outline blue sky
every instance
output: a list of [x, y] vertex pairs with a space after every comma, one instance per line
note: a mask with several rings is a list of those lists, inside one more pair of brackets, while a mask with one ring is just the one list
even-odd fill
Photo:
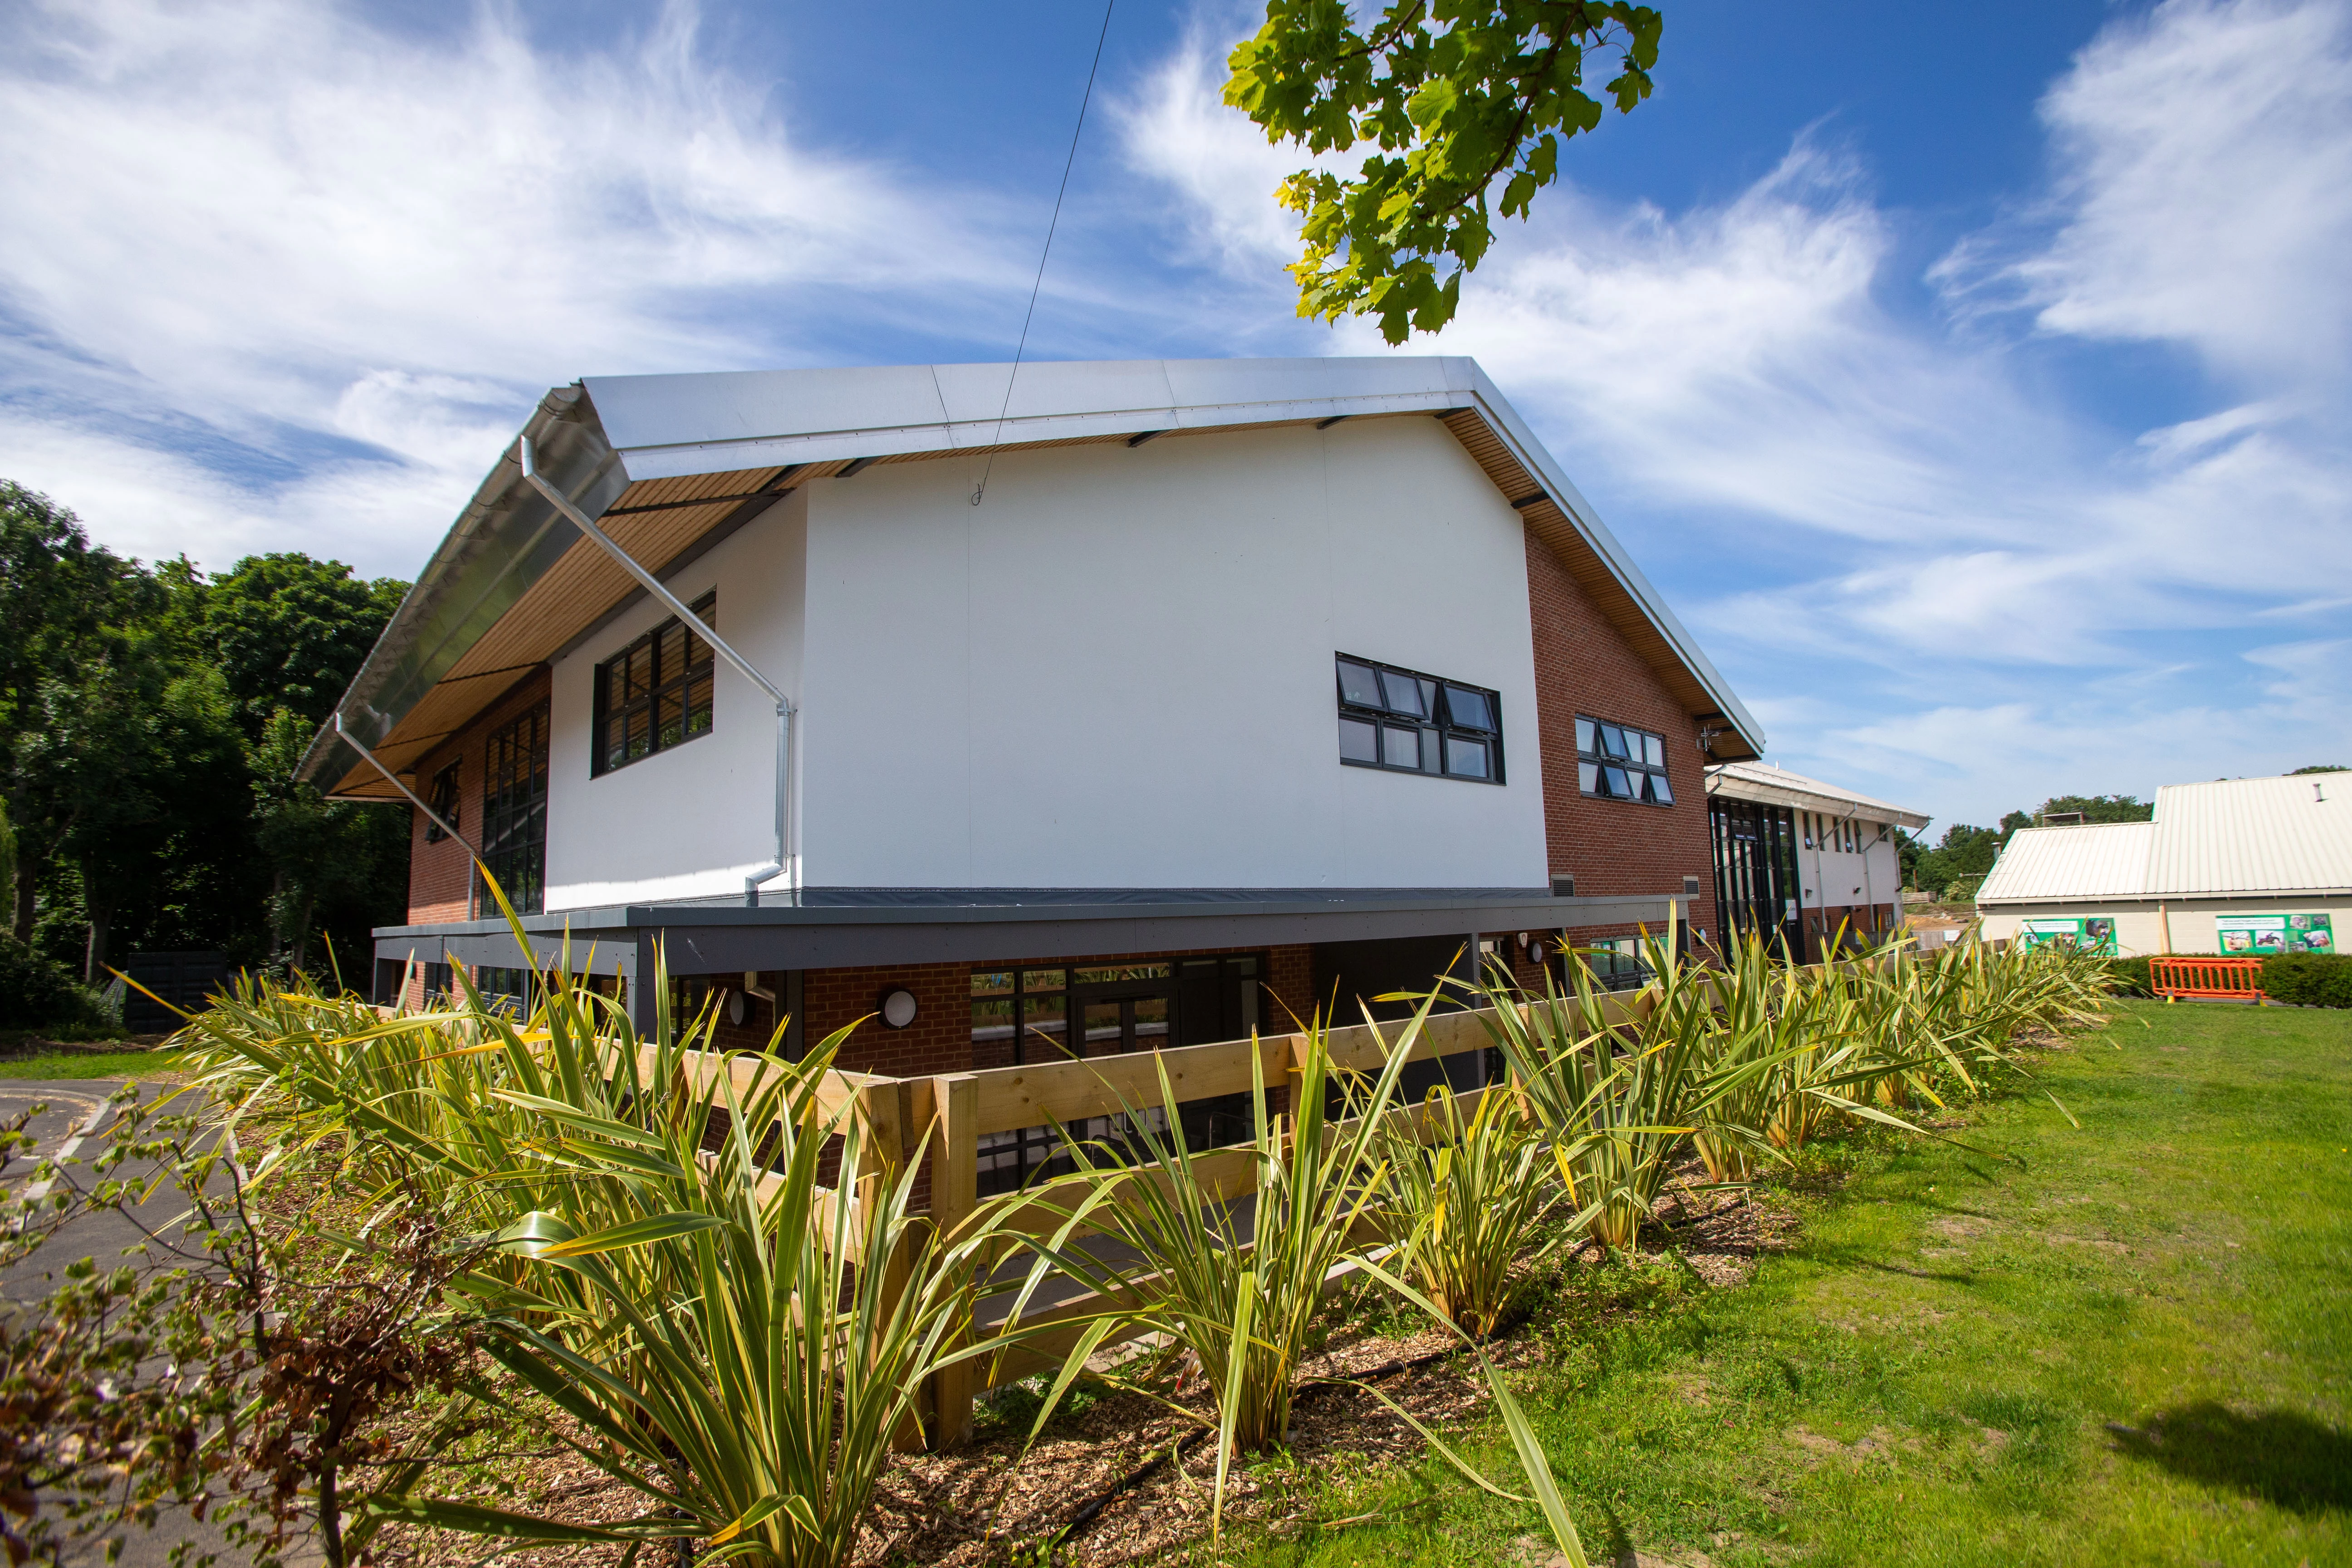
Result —
[[[1956, 821], [1984, 822], [2053, 793], [2128, 791], [2352, 756], [2352, 0], [1668, 6], [1656, 97], [1576, 144], [1533, 223], [1507, 225], [1451, 330], [1406, 351], [1475, 353], [1523, 410], [1764, 721], [1775, 760]], [[410, 575], [542, 389], [587, 374], [1008, 357], [1102, 13], [1096, 5], [362, 5], [36, 0], [1, 12], [0, 474], [52, 492], [116, 549], [224, 567], [252, 550], [299, 548]], [[1298, 322], [1282, 266], [1293, 239], [1267, 193], [1298, 162], [1217, 103], [1223, 54], [1253, 23], [1247, 6], [1120, 0], [1029, 349], [1051, 358], [1386, 352], [1368, 330]]]

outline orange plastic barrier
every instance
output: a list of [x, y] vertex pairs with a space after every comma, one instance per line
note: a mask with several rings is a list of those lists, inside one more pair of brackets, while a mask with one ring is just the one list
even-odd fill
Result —
[[2178, 997], [2267, 1000], [2261, 987], [2262, 958], [2230, 957], [2157, 957], [2150, 960], [2151, 989], [2156, 994], [2170, 998]]

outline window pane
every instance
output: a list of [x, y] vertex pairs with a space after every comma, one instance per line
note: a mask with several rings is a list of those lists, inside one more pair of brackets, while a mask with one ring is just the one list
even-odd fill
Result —
[[688, 738], [709, 732], [713, 726], [713, 685], [711, 676], [705, 674], [693, 681], [688, 687], [686, 703], [685, 731]]
[[1447, 771], [1454, 775], [1479, 778], [1489, 777], [1487, 747], [1486, 742], [1449, 735], [1446, 739]]
[[1604, 754], [1613, 759], [1625, 760], [1630, 759], [1630, 750], [1622, 731], [1618, 726], [1602, 724], [1600, 731]]
[[1441, 732], [1433, 728], [1423, 728], [1420, 732], [1422, 741], [1418, 766], [1424, 772], [1435, 773], [1443, 770]]
[[1421, 766], [1420, 729], [1388, 725], [1382, 727], [1383, 760], [1390, 766], [1416, 769]]
[[1607, 782], [1607, 792], [1612, 798], [1632, 799], [1638, 798], [1637, 794], [1625, 769], [1614, 765], [1602, 768], [1602, 776]]
[[1164, 996], [1137, 998], [1133, 1004], [1138, 1048], [1150, 1049], [1166, 1046], [1169, 1032], [1170, 1001]]
[[682, 623], [673, 621], [657, 631], [657, 664], [654, 679], [674, 679], [685, 673], [688, 662], [685, 657], [685, 646], [688, 635]]
[[976, 997], [1006, 994], [1013, 989], [1013, 976], [1012, 972], [975, 972], [971, 976], [971, 994]]
[[1342, 700], [1349, 704], [1375, 708], [1384, 706], [1375, 674], [1369, 667], [1345, 660], [1339, 660], [1339, 667]]
[[1664, 768], [1665, 762], [1663, 738], [1654, 734], [1644, 734], [1643, 739], [1646, 763], [1654, 768]]
[[653, 650], [649, 641], [638, 645], [630, 650], [625, 658], [625, 698], [632, 702], [650, 693], [653, 679]]
[[1078, 969], [1075, 976], [1076, 984], [1083, 985], [1143, 981], [1164, 980], [1171, 976], [1172, 967], [1166, 963], [1121, 965]]
[[1067, 972], [1060, 969], [1025, 970], [1022, 973], [1022, 987], [1024, 992], [1059, 991], [1066, 987]]
[[1454, 686], [1445, 688], [1448, 713], [1452, 723], [1457, 727], [1491, 731], [1494, 727], [1487, 700], [1484, 694]]
[[1586, 794], [1596, 794], [1600, 788], [1600, 765], [1594, 763], [1585, 762], [1579, 764], [1580, 789]]
[[1378, 762], [1378, 727], [1369, 721], [1343, 717], [1339, 721], [1339, 750], [1342, 760], [1369, 763]]
[[1438, 681], [1423, 679], [1418, 681], [1423, 704], [1422, 716], [1433, 719], [1438, 715]]
[[1393, 711], [1418, 717], [1426, 717], [1420, 682], [1411, 676], [1385, 670], [1380, 673], [1381, 683], [1387, 700], [1386, 705]]
[[1116, 1053], [1124, 1047], [1124, 1033], [1120, 1016], [1120, 1003], [1114, 1001], [1087, 1004], [1084, 1013], [1084, 1027], [1085, 1055], [1094, 1056]]
[[1597, 754], [1597, 735], [1594, 721], [1580, 716], [1576, 719], [1576, 742], [1579, 752], [1589, 755]]
[[660, 696], [656, 701], [657, 721], [656, 744], [660, 747], [675, 746], [685, 738], [685, 705], [683, 690], [674, 688]]
[[1662, 773], [1649, 775], [1652, 798], [1658, 803], [1670, 805], [1675, 803], [1667, 776]]
[[1024, 998], [1022, 1004], [1023, 1040], [1024, 1048], [1032, 1052], [1027, 1060], [1052, 1060], [1051, 1046], [1060, 1044], [1066, 1029], [1066, 999], [1059, 995]]

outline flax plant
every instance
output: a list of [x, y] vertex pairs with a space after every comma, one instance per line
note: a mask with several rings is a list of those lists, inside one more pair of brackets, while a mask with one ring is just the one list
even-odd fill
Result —
[[[1116, 1331], [1155, 1332], [1192, 1355], [1213, 1398], [1210, 1418], [1142, 1384], [1126, 1384], [1213, 1431], [1217, 1447], [1212, 1533], [1218, 1538], [1233, 1459], [1285, 1441], [1303, 1362], [1326, 1289], [1349, 1265], [1369, 1274], [1458, 1334], [1462, 1331], [1434, 1301], [1387, 1267], [1376, 1220], [1391, 1201], [1388, 1122], [1397, 1081], [1436, 999], [1431, 995], [1383, 1049], [1380, 1072], [1359, 1079], [1332, 1070], [1329, 1030], [1319, 1016], [1305, 1026], [1286, 1115], [1270, 1115], [1263, 1055], [1253, 1040], [1252, 1141], [1237, 1147], [1255, 1169], [1250, 1198], [1231, 1200], [1204, 1156], [1184, 1143], [1175, 1089], [1160, 1064], [1161, 1120], [1126, 1107], [1129, 1135], [1120, 1146], [1063, 1136], [1075, 1170], [1036, 1194], [1059, 1223], [1030, 1242], [1035, 1259], [1014, 1296], [1013, 1321], [1054, 1271], [1086, 1283], [1104, 1304], [1059, 1318], [1078, 1332], [1032, 1426], [1033, 1439], [1096, 1351]], [[1379, 1389], [1361, 1385], [1414, 1426], [1465, 1477], [1486, 1490], [1539, 1506], [1568, 1561], [1580, 1568], [1587, 1562], [1531, 1426], [1476, 1343], [1463, 1337], [1480, 1364], [1534, 1496], [1519, 1497], [1495, 1486]], [[1105, 1262], [1078, 1243], [1097, 1233], [1133, 1255], [1132, 1264]], [[1335, 1093], [1348, 1116], [1328, 1113]]]
[[1567, 1229], [1549, 1224], [1567, 1193], [1552, 1173], [1524, 1096], [1506, 1085], [1480, 1089], [1466, 1118], [1462, 1100], [1440, 1085], [1422, 1107], [1381, 1117], [1378, 1148], [1391, 1173], [1381, 1222], [1399, 1247], [1392, 1264], [1461, 1331], [1481, 1338], [1496, 1331], [1508, 1305], [1516, 1281], [1569, 1238]]
[[[293, 991], [244, 995], [192, 1026], [241, 1117], [275, 1136], [274, 1170], [339, 1159], [372, 1203], [429, 1207], [493, 1255], [456, 1284], [478, 1308], [488, 1344], [517, 1382], [476, 1392], [541, 1424], [546, 1413], [514, 1403], [527, 1390], [571, 1417], [550, 1435], [643, 1497], [644, 1511], [629, 1521], [583, 1526], [415, 1495], [414, 1468], [357, 1505], [370, 1531], [393, 1519], [525, 1542], [697, 1539], [703, 1561], [830, 1568], [852, 1551], [893, 1440], [917, 1429], [917, 1408], [932, 1373], [987, 1351], [961, 1342], [978, 1262], [997, 1242], [985, 1214], [951, 1243], [909, 1208], [914, 1170], [858, 1116], [856, 1096], [829, 1068], [846, 1028], [793, 1063], [772, 1055], [731, 1059], [709, 1051], [710, 1013], [677, 1030], [661, 999], [653, 1037], [640, 1040], [624, 1010], [553, 973], [537, 977], [538, 1004], [518, 1020], [467, 987], [441, 1006], [388, 1016]], [[820, 1154], [835, 1137], [854, 1187], [831, 1191], [818, 1183]], [[714, 1110], [726, 1113], [726, 1134], [706, 1150]]]

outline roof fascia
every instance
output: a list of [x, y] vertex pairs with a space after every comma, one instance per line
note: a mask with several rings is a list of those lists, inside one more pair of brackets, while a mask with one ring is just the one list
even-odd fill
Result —
[[1708, 795], [1811, 811], [1826, 811], [1840, 816], [1869, 816], [1872, 820], [1887, 820], [1911, 830], [1926, 827], [1932, 818], [1874, 800], [1806, 790], [1793, 785], [1767, 784], [1740, 775], [1709, 770]]
[[1537, 476], [1586, 543], [1633, 600], [1717, 705], [1717, 710], [1759, 756], [1764, 754], [1767, 739], [1759, 724], [1602, 521], [1596, 511], [1475, 360], [1466, 357], [1449, 362], [1463, 366], [1483, 416], [1529, 473]]
[[[483, 480], [405, 595], [337, 705], [350, 726], [370, 744], [378, 742], [580, 538], [578, 530], [522, 479], [510, 445]], [[625, 490], [629, 479], [577, 386], [551, 389], [521, 430], [533, 440], [543, 471], [592, 516], [599, 513]], [[294, 775], [327, 789], [362, 762], [356, 752], [332, 731], [331, 721], [315, 735]]]

